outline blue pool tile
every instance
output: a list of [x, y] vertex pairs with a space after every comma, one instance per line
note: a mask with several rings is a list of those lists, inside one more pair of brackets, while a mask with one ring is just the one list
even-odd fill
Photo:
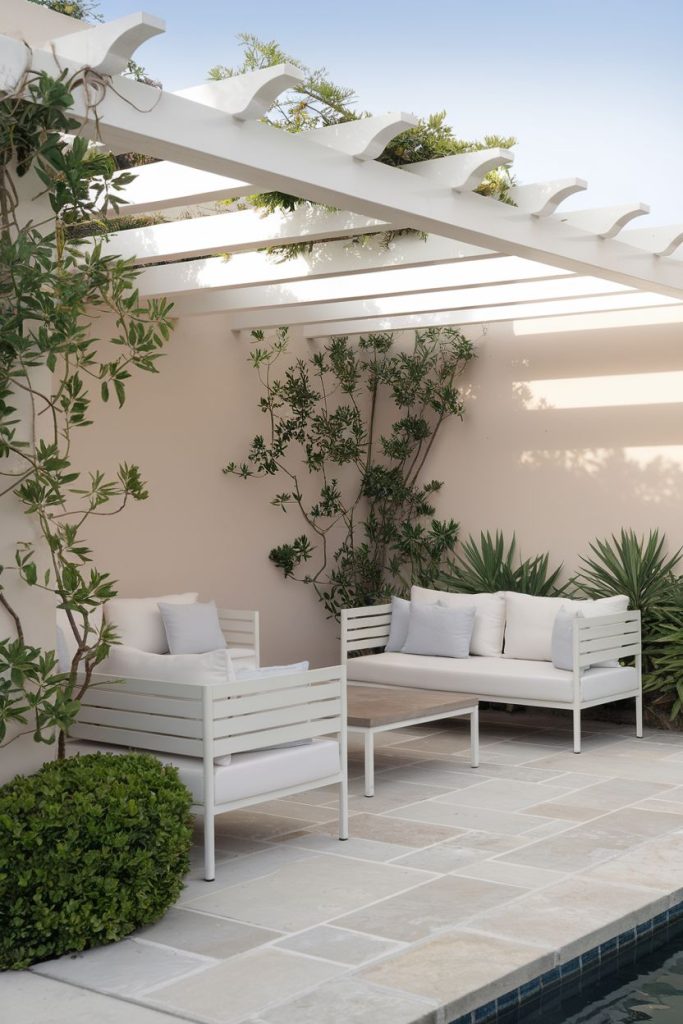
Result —
[[519, 991], [520, 1002], [526, 1000], [539, 993], [541, 988], [541, 979], [537, 977], [520, 986]]
[[581, 965], [582, 969], [594, 965], [599, 961], [599, 947], [594, 947], [581, 955]]
[[[497, 999], [496, 1004], [498, 1014], [510, 1010], [518, 1005], [520, 997], [520, 989], [515, 989], [507, 993]], [[540, 988], [540, 979], [537, 984]]]
[[601, 944], [599, 948], [600, 954], [600, 958], [603, 959], [607, 958], [613, 955], [617, 952], [618, 944], [618, 938], [615, 937]]
[[630, 944], [634, 943], [635, 939], [635, 929], [631, 929], [623, 932], [618, 936], [618, 945], [620, 949]]
[[560, 966], [560, 974], [563, 979], [580, 971], [581, 965], [579, 956]]
[[560, 971], [559, 967], [555, 967], [541, 975], [541, 984], [543, 989], [551, 988], [558, 984], [560, 980]]
[[649, 934], [652, 930], [652, 920], [647, 920], [649, 921], [644, 922], [636, 927], [636, 937], [640, 938]]
[[679, 903], [672, 907], [669, 911], [669, 919], [672, 921], [679, 920], [683, 915], [683, 903]]
[[663, 926], [667, 923], [669, 917], [668, 912], [663, 912], [653, 918], [652, 923], [653, 929], [661, 928]]
[[496, 1005], [495, 1001], [492, 1001], [474, 1011], [473, 1020], [476, 1024], [483, 1024], [486, 1022], [495, 1020], [496, 1012]]
[[472, 1013], [468, 1013], [453, 1021], [452, 1024], [472, 1024]]

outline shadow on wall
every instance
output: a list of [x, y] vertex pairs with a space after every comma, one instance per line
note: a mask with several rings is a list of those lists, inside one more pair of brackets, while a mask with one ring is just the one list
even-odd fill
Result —
[[510, 534], [514, 529], [527, 552], [546, 548], [570, 567], [594, 537], [611, 533], [626, 525], [641, 531], [658, 525], [667, 533], [671, 547], [683, 542], [682, 502], [683, 490], [683, 325], [669, 325], [515, 338], [513, 325], [502, 325], [479, 342], [480, 358], [471, 370], [471, 390], [465, 422], [441, 439], [431, 472], [447, 481], [439, 510], [461, 520], [463, 533], [500, 527]]

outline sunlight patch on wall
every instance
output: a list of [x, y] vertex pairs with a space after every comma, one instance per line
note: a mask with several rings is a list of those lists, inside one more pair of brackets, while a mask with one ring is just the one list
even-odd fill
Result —
[[683, 402], [683, 370], [647, 373], [605, 375], [599, 376], [523, 381], [513, 383], [514, 392], [522, 401], [526, 410], [533, 411], [548, 409], [575, 409], [674, 404]]

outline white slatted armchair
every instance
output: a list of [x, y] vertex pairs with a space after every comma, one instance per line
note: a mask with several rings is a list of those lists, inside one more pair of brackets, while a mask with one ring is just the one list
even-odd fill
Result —
[[[341, 656], [350, 683], [384, 686], [403, 686], [472, 694], [486, 702], [569, 710], [573, 717], [573, 750], [581, 752], [581, 713], [584, 709], [628, 698], [635, 698], [636, 735], [642, 738], [643, 722], [641, 635], [640, 611], [628, 611], [585, 618], [578, 617], [572, 622], [573, 671], [557, 669], [549, 661], [523, 660], [507, 656], [470, 656], [463, 659], [383, 652], [391, 631], [392, 606], [388, 604], [342, 610], [341, 621]], [[633, 665], [621, 666], [619, 659], [633, 658]]]
[[215, 879], [215, 815], [335, 783], [339, 790], [339, 839], [348, 839], [347, 741], [346, 724], [346, 675], [343, 667], [337, 667], [221, 683], [161, 682], [145, 679], [120, 680], [110, 676], [97, 675], [84, 698], [78, 722], [71, 728], [71, 752], [90, 752], [94, 749], [117, 752], [131, 749], [155, 753], [162, 761], [175, 765], [193, 797], [193, 811], [204, 816], [205, 880]]

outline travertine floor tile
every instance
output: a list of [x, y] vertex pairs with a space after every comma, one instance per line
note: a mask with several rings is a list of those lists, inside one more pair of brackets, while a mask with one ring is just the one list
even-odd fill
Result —
[[194, 911], [172, 908], [160, 922], [134, 934], [137, 938], [218, 959], [228, 958], [279, 938], [281, 933], [256, 927]]
[[358, 978], [344, 978], [326, 984], [305, 995], [266, 1012], [263, 1016], [265, 1024], [343, 1024], [430, 1024], [434, 1024], [436, 1002], [376, 987]]
[[200, 977], [188, 979], [157, 990], [148, 997], [149, 1001], [201, 1020], [224, 1024], [231, 1024], [257, 1012], [261, 1014], [268, 1005], [282, 1001], [329, 979], [345, 969], [339, 966], [275, 949], [266, 949], [229, 960], [211, 968]]
[[4, 973], [0, 981], [0, 990], [3, 1020], [11, 1024], [104, 1024], [177, 1024], [177, 1018], [164, 1012], [120, 1000], [94, 991], [90, 991], [26, 971]]
[[[438, 842], [456, 837], [462, 833], [463, 829], [417, 818], [413, 820], [412, 814], [397, 816], [366, 813], [353, 815], [350, 821], [350, 836], [409, 847], [420, 848]], [[324, 825], [320, 830], [330, 835], [333, 830]], [[423, 806], [422, 804], [410, 805], [416, 807]]]
[[477, 1005], [476, 992], [482, 993], [479, 1002], [488, 1002], [509, 989], [522, 983], [550, 968], [554, 962], [551, 948], [544, 951], [537, 946], [526, 946], [519, 942], [462, 931], [454, 931], [440, 936], [378, 964], [369, 966], [361, 972], [361, 976], [380, 985], [421, 995], [435, 997], [446, 1006], [447, 1020], [459, 1011], [464, 999], [470, 995], [470, 1005], [461, 1009], [468, 1009]]
[[402, 944], [337, 927], [324, 925], [316, 927], [279, 941], [276, 946], [286, 949], [350, 965], [361, 965], [403, 948]]
[[38, 964], [31, 968], [32, 972], [57, 980], [111, 994], [139, 995], [152, 986], [173, 980], [188, 974], [206, 970], [214, 961], [193, 954], [130, 939], [96, 948], [77, 954], [68, 954], [57, 959]]
[[545, 822], [544, 818], [489, 809], [485, 807], [458, 805], [450, 805], [436, 800], [432, 800], [402, 808], [396, 811], [387, 813], [386, 819], [398, 819], [444, 826], [454, 829], [469, 829], [500, 834], [520, 835]]
[[507, 885], [503, 885], [481, 880], [451, 876], [444, 876], [417, 888], [340, 918], [334, 923], [340, 926], [405, 942], [412, 942], [430, 935], [435, 930], [455, 924], [490, 907], [497, 907], [523, 895], [525, 890]]
[[300, 930], [329, 920], [340, 915], [413, 886], [422, 885], [432, 877], [427, 873], [394, 865], [356, 861], [349, 858], [322, 856], [314, 856], [303, 861], [283, 864], [280, 869], [267, 876], [227, 888], [192, 902], [191, 907], [264, 927], [287, 932]]

